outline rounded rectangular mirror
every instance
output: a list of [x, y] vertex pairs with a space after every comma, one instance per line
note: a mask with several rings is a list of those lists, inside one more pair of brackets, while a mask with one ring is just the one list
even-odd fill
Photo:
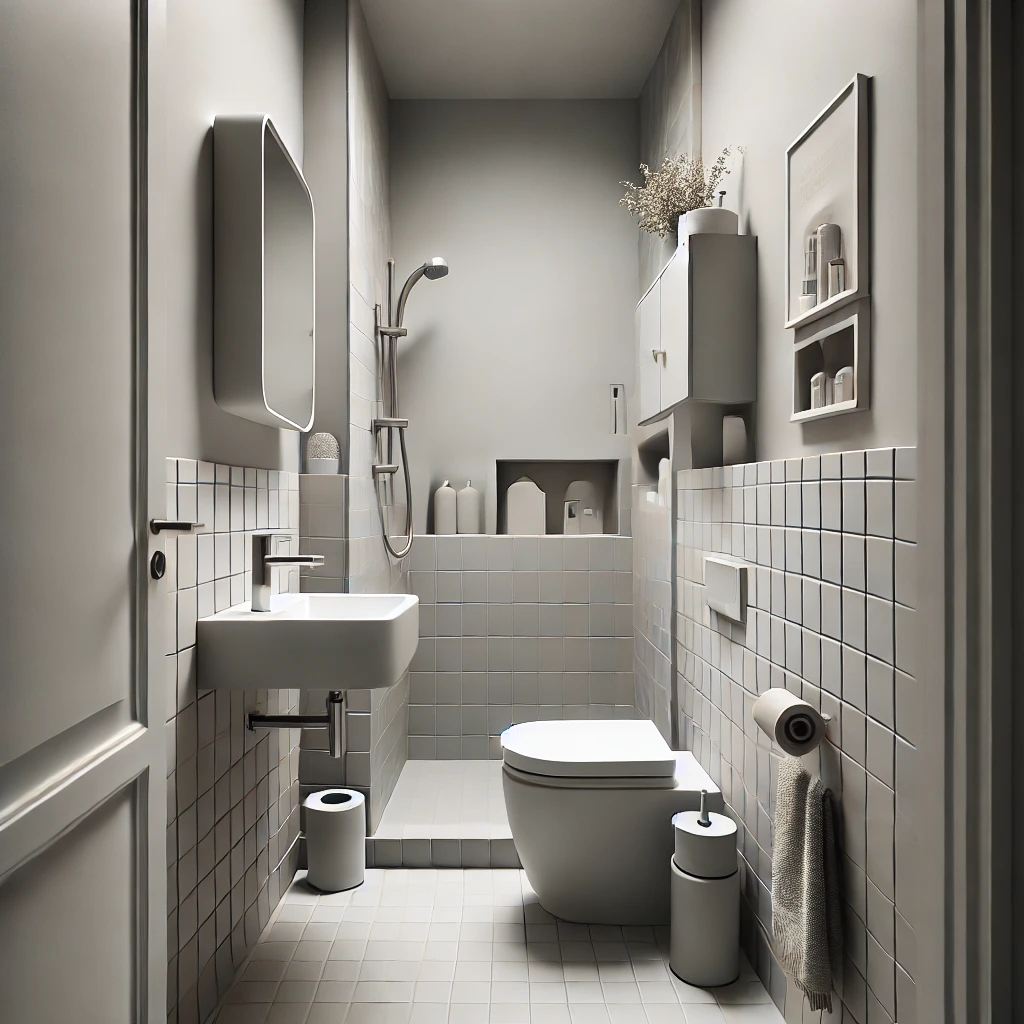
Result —
[[214, 383], [216, 401], [225, 410], [253, 421], [284, 429], [308, 430], [313, 421], [315, 384], [314, 281], [314, 217], [312, 197], [301, 173], [267, 115], [218, 116], [214, 123], [214, 283], [215, 294]]

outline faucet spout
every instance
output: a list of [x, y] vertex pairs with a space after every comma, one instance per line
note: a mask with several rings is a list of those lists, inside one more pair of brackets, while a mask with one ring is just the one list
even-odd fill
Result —
[[324, 556], [317, 554], [271, 554], [274, 538], [288, 535], [271, 533], [256, 533], [252, 539], [252, 579], [251, 608], [253, 612], [269, 612], [271, 608], [272, 567], [302, 566], [315, 567], [324, 565]]

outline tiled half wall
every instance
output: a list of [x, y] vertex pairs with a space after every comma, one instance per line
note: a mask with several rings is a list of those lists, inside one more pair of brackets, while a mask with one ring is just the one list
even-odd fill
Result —
[[500, 758], [500, 732], [512, 723], [537, 720], [634, 717], [632, 589], [632, 540], [628, 537], [519, 537], [483, 536], [417, 537], [410, 557], [409, 589], [420, 597], [420, 644], [410, 674], [409, 755], [411, 759]]
[[[299, 824], [298, 730], [250, 733], [244, 726], [247, 712], [286, 713], [297, 711], [297, 690], [223, 691], [204, 689], [196, 674], [196, 620], [247, 600], [251, 587], [251, 533], [256, 530], [280, 529], [284, 534], [297, 534], [299, 511], [297, 474], [171, 458], [167, 460], [167, 518], [204, 523], [197, 535], [164, 536], [167, 565], [166, 651], [168, 974], [168, 1021], [172, 1024], [194, 1024], [208, 1020], [254, 946], [296, 869]], [[274, 572], [274, 592], [299, 590], [295, 569]], [[296, 537], [280, 541], [281, 552], [298, 543]]]
[[672, 552], [673, 525], [671, 508], [659, 494], [657, 486], [636, 483], [632, 486], [634, 654], [634, 681], [636, 706], [640, 715], [653, 720], [666, 740], [675, 748], [672, 732], [673, 577]]
[[[344, 761], [330, 757], [325, 729], [303, 729], [301, 738], [300, 777], [302, 797], [325, 787], [344, 785], [360, 790], [367, 799], [369, 832], [375, 830], [405, 761], [408, 687], [408, 673], [389, 689], [346, 690], [346, 748]], [[302, 592], [354, 592], [356, 583], [347, 574], [355, 541], [346, 538], [346, 522], [351, 522], [351, 491], [355, 481], [346, 475], [300, 475], [300, 551], [325, 555], [324, 567], [302, 572], [301, 585]], [[376, 538], [383, 575], [375, 576], [382, 591], [404, 591], [406, 575], [402, 566], [390, 566], [378, 532]], [[302, 691], [302, 712], [322, 713], [327, 691]], [[345, 690], [344, 665], [338, 672], [338, 687]]]
[[[832, 716], [820, 754], [805, 759], [833, 790], [838, 801], [845, 902], [845, 962], [833, 1019], [868, 1024], [915, 1022], [915, 933], [909, 910], [914, 861], [920, 854], [905, 809], [908, 777], [918, 735], [917, 694], [913, 656], [916, 533], [915, 449], [901, 447], [678, 473], [677, 480], [677, 655], [681, 737], [720, 786], [739, 827], [744, 897], [744, 943], [751, 960], [788, 1022], [812, 1019], [770, 953], [772, 845], [777, 769], [783, 752], [755, 727], [751, 711], [754, 698], [770, 686], [785, 687]], [[746, 624], [733, 623], [711, 612], [703, 597], [703, 556], [718, 553], [751, 565]]]

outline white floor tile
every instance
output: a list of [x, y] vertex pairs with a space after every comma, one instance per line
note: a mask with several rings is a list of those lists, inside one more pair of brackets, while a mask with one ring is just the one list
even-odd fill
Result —
[[[680, 981], [667, 969], [668, 929], [578, 925], [556, 920], [539, 905], [523, 871], [463, 869], [368, 870], [365, 885], [338, 898], [313, 894], [299, 875], [281, 903], [222, 1007], [216, 1024], [779, 1024], [783, 1020], [744, 958], [739, 982], [717, 990], [703, 990]], [[426, 776], [436, 782], [470, 778], [462, 761], [457, 772], [441, 764]], [[479, 814], [477, 801], [464, 801]]]

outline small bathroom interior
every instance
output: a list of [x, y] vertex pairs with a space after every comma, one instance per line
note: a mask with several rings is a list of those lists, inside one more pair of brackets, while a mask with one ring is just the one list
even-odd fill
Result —
[[[153, 827], [150, 992], [169, 1024], [907, 1024], [918, 1021], [917, 793], [909, 785], [921, 732], [916, 664], [917, 258], [918, 5], [906, 0], [846, 4], [737, 0], [169, 0], [150, 32], [149, 101], [162, 120], [149, 145], [149, 280], [162, 302], [145, 370], [163, 420], [148, 436], [152, 553], [137, 584], [149, 590], [151, 751], [157, 768], [146, 826], [110, 801], [111, 831]], [[91, 1020], [118, 1020], [138, 988], [105, 986]], [[5, 732], [13, 757], [33, 757], [50, 733]], [[76, 488], [123, 479], [98, 456]], [[71, 703], [66, 728], [84, 729], [108, 713]], [[70, 633], [123, 675], [112, 640], [94, 640]], [[104, 431], [129, 438], [131, 421], [112, 411]], [[11, 894], [8, 921], [35, 920]]]

